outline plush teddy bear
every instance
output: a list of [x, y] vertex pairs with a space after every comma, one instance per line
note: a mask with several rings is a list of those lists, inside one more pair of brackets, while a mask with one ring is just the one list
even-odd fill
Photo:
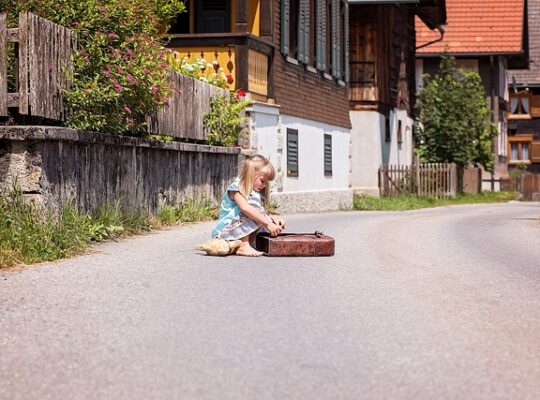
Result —
[[234, 254], [240, 246], [242, 242], [239, 240], [228, 240], [217, 238], [213, 238], [204, 243], [197, 246], [195, 250], [206, 251], [207, 255], [214, 256], [225, 256], [230, 254]]

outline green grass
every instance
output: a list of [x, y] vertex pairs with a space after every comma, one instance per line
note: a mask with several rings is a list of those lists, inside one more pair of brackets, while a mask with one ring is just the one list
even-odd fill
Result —
[[141, 211], [127, 211], [118, 203], [99, 208], [94, 213], [81, 215], [72, 207], [66, 207], [58, 214], [47, 211], [24, 199], [22, 192], [15, 187], [8, 193], [0, 193], [0, 268], [56, 260], [79, 254], [88, 248], [92, 242], [114, 239], [122, 236], [138, 234], [159, 226], [207, 220], [215, 217], [217, 213], [216, 208], [211, 206], [209, 202], [199, 203], [193, 200], [189, 200], [177, 206], [165, 206], [156, 219]]
[[484, 192], [474, 195], [464, 194], [449, 198], [420, 197], [410, 196], [384, 197], [378, 198], [371, 196], [354, 196], [354, 210], [385, 211], [398, 211], [462, 204], [487, 203], [493, 203], [510, 201], [516, 198], [517, 194], [513, 192]]

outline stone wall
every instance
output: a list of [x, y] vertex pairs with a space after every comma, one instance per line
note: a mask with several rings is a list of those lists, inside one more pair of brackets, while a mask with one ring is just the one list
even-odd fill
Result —
[[67, 204], [73, 204], [81, 211], [88, 211], [102, 205], [113, 204], [118, 201], [129, 208], [147, 210], [154, 213], [164, 204], [180, 202], [188, 198], [205, 199], [218, 203], [229, 183], [237, 175], [239, 149], [208, 146], [175, 142], [167, 142], [86, 132], [56, 127], [0, 127], [0, 189], [9, 189], [15, 177], [26, 196], [32, 197], [39, 203], [51, 209], [58, 209]]

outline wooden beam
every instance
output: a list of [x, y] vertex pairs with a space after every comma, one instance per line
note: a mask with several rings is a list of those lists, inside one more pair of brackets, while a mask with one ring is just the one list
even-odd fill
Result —
[[238, 32], [247, 32], [247, 0], [236, 0], [236, 24], [235, 22], [236, 27], [235, 31]]
[[260, 0], [261, 9], [260, 14], [260, 36], [268, 39], [272, 37], [273, 31], [273, 9], [272, 5], [274, 0]]

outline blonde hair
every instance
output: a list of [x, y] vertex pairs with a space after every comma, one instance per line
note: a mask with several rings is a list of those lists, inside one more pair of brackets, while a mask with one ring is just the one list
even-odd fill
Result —
[[265, 207], [268, 204], [270, 192], [270, 183], [275, 177], [275, 169], [268, 159], [260, 155], [255, 155], [250, 157], [246, 157], [242, 162], [239, 183], [240, 192], [247, 199], [253, 189], [253, 182], [256, 177], [262, 174], [268, 181], [265, 187], [261, 193]]

